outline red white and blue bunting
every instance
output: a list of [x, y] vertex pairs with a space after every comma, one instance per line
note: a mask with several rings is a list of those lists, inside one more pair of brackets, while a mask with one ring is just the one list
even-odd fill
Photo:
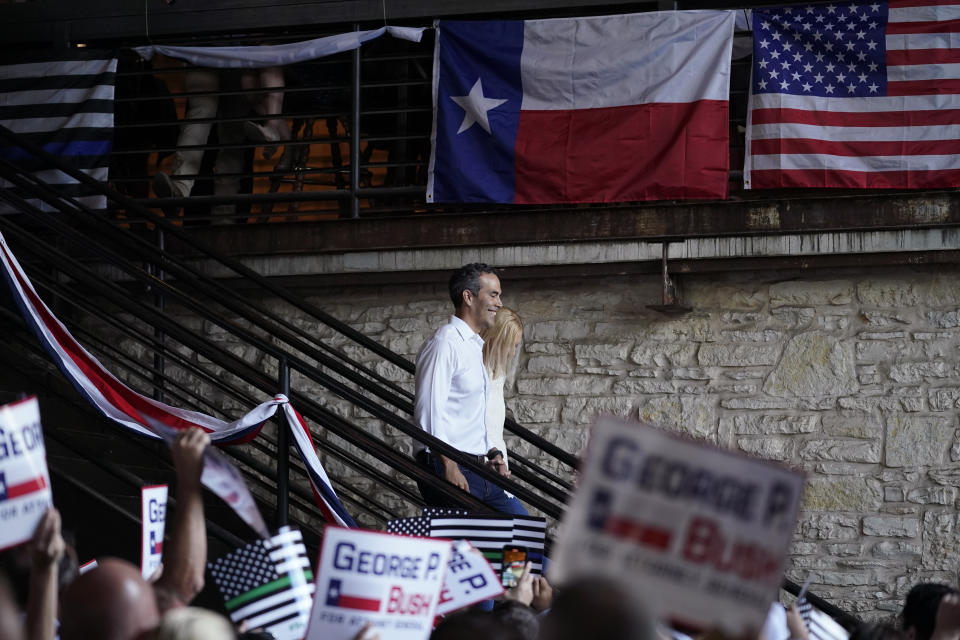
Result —
[[[133, 433], [157, 439], [168, 429], [178, 430], [194, 426], [204, 429], [218, 446], [253, 441], [267, 420], [276, 414], [278, 407], [283, 410], [296, 449], [307, 468], [317, 505], [328, 522], [350, 527], [358, 526], [340, 502], [316, 453], [310, 432], [299, 413], [291, 406], [287, 397], [281, 394], [259, 405], [238, 420], [227, 422], [202, 413], [173, 407], [147, 397], [129, 388], [106, 369], [98, 360], [79, 344], [39, 297], [0, 233], [0, 262], [3, 268], [3, 276], [24, 319], [47, 351], [80, 394], [106, 417]], [[241, 517], [262, 534], [261, 527], [250, 521], [256, 519], [240, 512]]]

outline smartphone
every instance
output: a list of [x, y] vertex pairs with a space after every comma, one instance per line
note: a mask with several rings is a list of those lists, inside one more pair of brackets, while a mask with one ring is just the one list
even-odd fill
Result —
[[502, 584], [505, 588], [510, 588], [517, 585], [523, 573], [524, 566], [527, 560], [527, 549], [519, 546], [509, 545], [504, 547], [503, 552], [503, 557], [501, 574]]

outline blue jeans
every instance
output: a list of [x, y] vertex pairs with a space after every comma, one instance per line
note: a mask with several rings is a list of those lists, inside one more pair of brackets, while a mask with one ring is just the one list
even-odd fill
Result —
[[[502, 488], [490, 482], [473, 471], [461, 465], [457, 466], [464, 476], [468, 483], [471, 494], [492, 508], [503, 513], [514, 515], [530, 515], [517, 498], [506, 495]], [[436, 506], [457, 507], [451, 501], [433, 491], [425, 485], [421, 485], [420, 490], [426, 502]], [[443, 480], [444, 476], [443, 463], [438, 456], [430, 456], [430, 463], [433, 473]]]

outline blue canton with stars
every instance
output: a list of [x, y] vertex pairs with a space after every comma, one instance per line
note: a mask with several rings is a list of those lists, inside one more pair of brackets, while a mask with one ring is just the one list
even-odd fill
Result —
[[817, 4], [753, 9], [754, 54], [753, 59], [753, 94], [777, 93], [826, 97], [865, 97], [886, 95], [887, 84], [885, 34], [888, 17], [888, 4], [879, 2], [855, 3]]

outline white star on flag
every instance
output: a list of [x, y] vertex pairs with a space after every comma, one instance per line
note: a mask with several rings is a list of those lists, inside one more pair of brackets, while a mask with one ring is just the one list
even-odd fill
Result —
[[456, 134], [462, 133], [477, 123], [490, 135], [491, 130], [488, 118], [489, 111], [505, 103], [508, 99], [496, 99], [484, 97], [481, 81], [479, 77], [467, 96], [449, 96], [452, 100], [465, 110], [464, 118]]

